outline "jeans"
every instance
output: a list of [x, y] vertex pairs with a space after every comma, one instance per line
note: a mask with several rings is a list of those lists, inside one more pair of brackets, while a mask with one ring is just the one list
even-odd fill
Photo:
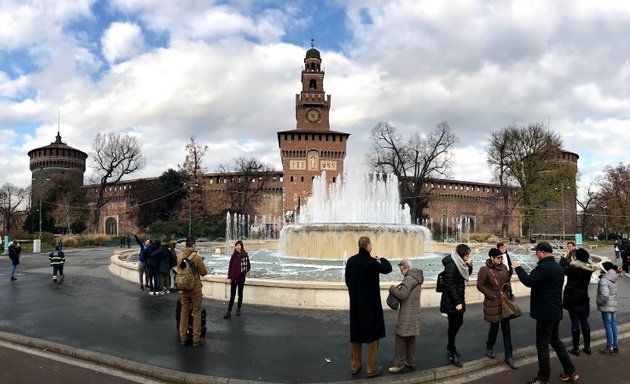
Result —
[[18, 266], [14, 265], [12, 266], [11, 277], [14, 277], [15, 276], [16, 268]]
[[455, 345], [455, 338], [459, 330], [463, 324], [463, 318], [464, 312], [458, 312], [456, 313], [448, 313], [448, 339], [447, 350], [451, 353], [456, 353], [457, 351]]
[[571, 330], [578, 330], [582, 329], [582, 333], [591, 328], [588, 321], [589, 311], [569, 311], [569, 315], [571, 320]]
[[149, 284], [148, 271], [148, 270], [144, 262], [139, 261], [138, 264], [139, 281], [141, 286], [144, 286], [143, 281], [143, 277], [145, 278], [144, 280], [147, 285]]
[[559, 321], [547, 321], [537, 320], [536, 325], [536, 345], [539, 369], [538, 374], [538, 378], [545, 381], [549, 380], [550, 374], [550, 365], [549, 344], [553, 348], [563, 368], [565, 374], [570, 375], [575, 372], [575, 368], [564, 345], [559, 337]]
[[606, 335], [607, 343], [607, 347], [614, 348], [618, 347], [617, 321], [616, 316], [616, 312], [601, 312], [604, 327]]
[[501, 328], [502, 332], [505, 355], [507, 357], [512, 357], [512, 346], [511, 335], [510, 320], [505, 320], [505, 319], [500, 322], [495, 323], [491, 323], [488, 334], [488, 338], [486, 344], [487, 349], [493, 349], [498, 335], [499, 325]]
[[238, 287], [238, 299], [237, 308], [241, 308], [243, 299], [243, 295], [244, 281], [242, 282], [234, 282], [234, 280], [231, 284], [231, 289], [228, 310], [231, 310], [233, 306], [237, 289]]

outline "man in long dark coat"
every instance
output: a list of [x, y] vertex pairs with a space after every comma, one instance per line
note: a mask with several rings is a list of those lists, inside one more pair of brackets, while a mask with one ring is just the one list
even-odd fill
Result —
[[380, 294], [379, 274], [386, 274], [392, 272], [392, 267], [389, 261], [384, 258], [371, 255], [372, 246], [369, 237], [361, 236], [358, 241], [359, 253], [349, 258], [346, 265], [345, 274], [345, 281], [348, 288], [350, 301], [350, 330], [351, 352], [351, 367], [353, 375], [359, 373], [361, 369], [361, 357], [362, 343], [368, 343], [367, 376], [372, 377], [380, 375], [383, 371], [382, 367], [378, 366], [378, 353], [379, 339], [385, 337], [385, 326]]

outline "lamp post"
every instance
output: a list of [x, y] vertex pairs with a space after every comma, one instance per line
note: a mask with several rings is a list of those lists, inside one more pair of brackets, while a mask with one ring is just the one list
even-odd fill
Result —
[[604, 223], [605, 237], [605, 241], [609, 240], [608, 239], [607, 222], [607, 206], [603, 206], [604, 212]]

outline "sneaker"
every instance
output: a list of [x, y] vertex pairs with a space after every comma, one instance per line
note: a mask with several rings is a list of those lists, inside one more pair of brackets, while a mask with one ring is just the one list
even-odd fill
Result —
[[573, 372], [575, 373], [569, 374], [571, 375], [564, 373], [560, 375], [560, 380], [564, 382], [569, 382], [578, 381], [580, 377], [577, 373], [578, 372]]
[[532, 380], [527, 382], [529, 384], [549, 384], [549, 381], [547, 380], [543, 380], [537, 377]]
[[405, 367], [403, 366], [401, 367], [393, 366], [388, 368], [388, 372], [393, 373], [399, 373], [405, 369]]
[[605, 347], [605, 348], [599, 351], [602, 354], [612, 354], [614, 353], [614, 349], [608, 346]]
[[149, 293], [150, 296], [155, 296], [156, 294], [157, 293], [152, 291], [150, 292]]
[[619, 348], [617, 347], [613, 347], [613, 352], [615, 353], [619, 353]]

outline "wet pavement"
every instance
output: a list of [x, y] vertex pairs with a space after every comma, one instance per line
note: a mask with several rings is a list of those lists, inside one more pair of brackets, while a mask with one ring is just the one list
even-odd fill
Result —
[[[207, 344], [201, 348], [180, 347], [175, 326], [175, 304], [178, 294], [151, 297], [136, 284], [114, 277], [108, 270], [109, 258], [117, 248], [100, 248], [66, 249], [65, 281], [56, 285], [51, 280], [51, 269], [46, 254], [24, 254], [18, 269], [17, 282], [9, 281], [10, 260], [6, 257], [0, 257], [0, 291], [0, 331], [13, 335], [44, 340], [78, 350], [113, 356], [144, 369], [148, 366], [206, 376], [209, 381], [226, 382], [225, 378], [282, 383], [298, 383], [356, 381], [365, 379], [365, 374], [352, 376], [349, 365], [349, 328], [347, 311], [328, 311], [258, 306], [248, 300], [246, 285], [242, 315], [226, 320], [222, 317], [227, 306], [227, 302], [205, 299], [202, 304], [207, 310]], [[369, 382], [419, 382], [425, 370], [433, 369], [437, 372], [458, 370], [447, 363], [445, 350], [447, 322], [437, 308], [423, 308], [421, 334], [417, 339], [417, 372], [394, 375], [387, 373]], [[476, 375], [494, 369], [485, 367], [485, 341], [488, 325], [483, 319], [481, 304], [468, 305], [457, 341], [457, 346], [465, 363], [462, 374], [473, 365], [479, 365]], [[529, 297], [519, 300], [525, 315], [512, 321], [513, 344], [517, 350], [533, 345], [535, 322], [528, 316]], [[386, 308], [385, 317], [388, 336], [381, 343], [379, 363], [386, 368], [393, 362], [396, 313]], [[620, 303], [618, 321], [620, 325], [630, 321], [630, 305], [627, 299], [630, 288], [630, 278], [619, 278]], [[503, 383], [520, 382], [522, 376], [530, 380], [536, 373], [534, 361], [532, 370], [525, 366], [516, 371], [495, 372]], [[602, 368], [607, 361], [596, 363], [602, 357], [576, 358], [578, 369], [582, 363]], [[590, 320], [594, 333], [602, 329], [601, 318], [593, 305]], [[571, 331], [567, 315], [561, 324], [561, 337], [568, 337]], [[469, 373], [465, 379], [475, 383], [494, 382], [492, 378], [481, 378]], [[621, 363], [625, 357], [622, 344], [622, 353], [615, 356], [601, 356]], [[0, 364], [6, 369], [8, 360], [1, 358], [6, 351], [0, 348]], [[497, 347], [498, 361], [502, 358], [500, 336]], [[590, 285], [591, 301], [595, 298], [596, 285]], [[611, 257], [612, 248], [609, 253], [604, 249], [596, 253]], [[20, 371], [25, 377], [38, 371]], [[628, 382], [611, 380], [607, 378], [607, 383]]]

